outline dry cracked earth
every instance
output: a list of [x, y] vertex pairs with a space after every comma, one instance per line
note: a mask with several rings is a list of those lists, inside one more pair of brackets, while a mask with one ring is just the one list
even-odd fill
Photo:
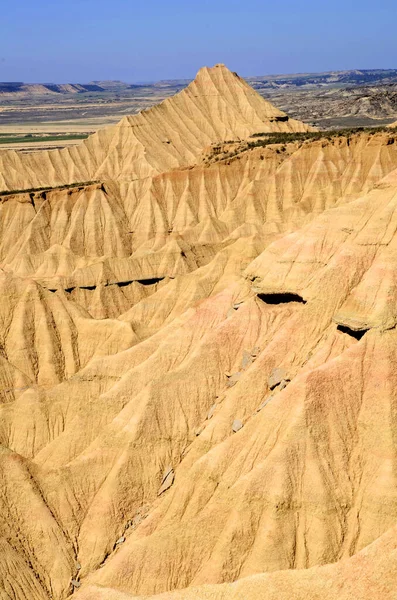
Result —
[[127, 600], [145, 597], [158, 600], [352, 600], [395, 599], [397, 586], [397, 139], [393, 131], [256, 147], [226, 159], [208, 160], [214, 150], [261, 132], [304, 132], [312, 129], [275, 108], [223, 65], [202, 69], [187, 88], [161, 104], [100, 131], [73, 148], [27, 153], [0, 151], [0, 287], [0, 600]]

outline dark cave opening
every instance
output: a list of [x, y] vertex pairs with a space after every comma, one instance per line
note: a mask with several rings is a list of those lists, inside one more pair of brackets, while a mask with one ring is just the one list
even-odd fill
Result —
[[267, 304], [273, 305], [290, 303], [294, 302], [295, 303], [301, 303], [306, 304], [306, 300], [303, 299], [299, 294], [293, 293], [258, 293], [258, 298]]
[[356, 330], [354, 330], [346, 326], [338, 324], [340, 325], [337, 326], [337, 330], [350, 336], [356, 339], [357, 340], [361, 340], [363, 336], [367, 333], [368, 329]]

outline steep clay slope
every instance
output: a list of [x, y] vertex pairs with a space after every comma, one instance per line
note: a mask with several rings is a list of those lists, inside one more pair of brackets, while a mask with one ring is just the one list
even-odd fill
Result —
[[[369, 600], [380, 598], [387, 600], [394, 600], [397, 562], [397, 529], [394, 527], [378, 540], [350, 559], [341, 561], [335, 565], [320, 567], [314, 567], [305, 571], [299, 570], [282, 571], [248, 577], [231, 584], [209, 585], [157, 595], [146, 600], [242, 600], [264, 600], [307, 600], [307, 598], [318, 600], [326, 598], [330, 600], [350, 600], [354, 599]], [[143, 600], [129, 594], [106, 588], [88, 585], [78, 596], [80, 600]]]
[[[357, 564], [363, 563], [370, 580], [373, 547], [380, 548], [379, 569], [390, 572], [397, 510], [395, 421], [396, 373], [395, 247], [397, 243], [397, 156], [393, 133], [300, 143], [256, 149], [225, 163], [203, 166], [201, 158], [210, 144], [262, 130], [306, 130], [257, 96], [243, 81], [222, 66], [202, 70], [193, 84], [174, 98], [91, 139], [74, 150], [32, 155], [0, 154], [0, 173], [6, 187], [74, 183], [74, 187], [9, 193], [1, 196], [0, 255], [2, 304], [0, 312], [0, 475], [0, 592], [2, 599], [123, 598], [198, 586], [175, 597], [271, 598], [296, 586], [315, 599], [319, 585], [350, 585]], [[242, 579], [235, 586], [208, 586]], [[342, 560], [341, 567], [318, 567]], [[378, 545], [365, 549], [382, 535]]]
[[[209, 316], [212, 325], [201, 343], [190, 343], [191, 353], [175, 371], [153, 381], [144, 396], [145, 410], [130, 401], [106, 435], [90, 446], [90, 454], [102, 451], [116, 435], [148, 445], [152, 439], [165, 440], [178, 423], [179, 446], [155, 451], [177, 472], [172, 488], [153, 508], [147, 520], [128, 535], [125, 545], [88, 581], [130, 592], [146, 594], [190, 585], [226, 581], [269, 570], [303, 568], [336, 561], [359, 551], [396, 523], [396, 449], [394, 437], [395, 385], [395, 316], [382, 311], [393, 288], [386, 269], [395, 243], [397, 186], [378, 188], [353, 204], [326, 212], [304, 230], [275, 242], [251, 264], [246, 273], [247, 281], [232, 287], [235, 300], [244, 302], [233, 314], [214, 323], [215, 311], [227, 306], [227, 291], [201, 305], [181, 336], [172, 336], [179, 344]], [[307, 304], [294, 300], [269, 304], [268, 293], [299, 294]], [[349, 308], [360, 297], [365, 320], [351, 322]], [[283, 370], [279, 378], [292, 383], [273, 389], [268, 379], [275, 367]], [[127, 493], [127, 486], [120, 493], [118, 507]], [[234, 421], [243, 428], [233, 434]], [[166, 418], [169, 409], [178, 420]], [[95, 549], [92, 545], [88, 554], [92, 561]], [[197, 407], [202, 407], [201, 418], [196, 418]], [[141, 452], [135, 441], [133, 455]], [[156, 411], [148, 421], [148, 409]], [[365, 335], [356, 340], [355, 330]], [[313, 247], [319, 248], [314, 262]], [[247, 283], [254, 279], [254, 289]]]
[[275, 148], [259, 149], [243, 154], [240, 160], [168, 172], [141, 180], [126, 182], [111, 181], [65, 189], [2, 195], [1, 210], [0, 267], [23, 277], [31, 277], [50, 290], [64, 289], [96, 318], [119, 316], [171, 278], [180, 277], [210, 262], [222, 248], [233, 245], [236, 239], [255, 236], [256, 243], [265, 244], [281, 233], [300, 226], [328, 207], [353, 199], [397, 166], [397, 146], [390, 135], [380, 134], [373, 136], [357, 135], [352, 138], [301, 144], [291, 143], [282, 154]]

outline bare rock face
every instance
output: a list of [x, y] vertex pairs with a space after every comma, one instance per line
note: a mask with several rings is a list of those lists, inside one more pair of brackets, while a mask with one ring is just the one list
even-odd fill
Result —
[[228, 378], [227, 383], [227, 387], [232, 387], [241, 379], [242, 373], [243, 372], [238, 371], [234, 373], [229, 377]]
[[[222, 144], [261, 132], [301, 132], [310, 127], [293, 120], [259, 96], [240, 78], [221, 65], [201, 70], [194, 82], [174, 98], [99, 132], [74, 149], [28, 154], [0, 153], [0, 281], [0, 596], [6, 600], [88, 599], [119, 600], [136, 597], [237, 599], [332, 598], [392, 599], [395, 588], [397, 443], [394, 435], [397, 380], [397, 284], [397, 145], [392, 132], [326, 140], [255, 148], [233, 158], [223, 158]], [[202, 159], [209, 148], [219, 148], [219, 160], [204, 164]]]
[[243, 424], [240, 419], [235, 419], [233, 422], [232, 427], [232, 431], [235, 433], [237, 433], [241, 428], [242, 430]]
[[174, 471], [172, 467], [168, 467], [165, 471], [162, 480], [160, 488], [158, 492], [158, 496], [159, 496], [169, 489], [172, 485], [174, 481], [175, 475]]
[[270, 390], [272, 390], [277, 386], [288, 380], [288, 375], [285, 369], [281, 368], [274, 368], [268, 378], [268, 386]]

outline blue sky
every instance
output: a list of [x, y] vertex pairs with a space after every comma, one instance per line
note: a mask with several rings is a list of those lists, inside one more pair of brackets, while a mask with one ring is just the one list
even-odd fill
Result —
[[85, 82], [102, 79], [119, 79], [130, 82], [193, 77], [201, 66], [223, 62], [231, 69], [242, 75], [306, 72], [360, 68], [397, 68], [397, 0], [270, 0], [142, 0], [3, 0], [2, 7], [0, 57], [0, 81], [53, 82]]

